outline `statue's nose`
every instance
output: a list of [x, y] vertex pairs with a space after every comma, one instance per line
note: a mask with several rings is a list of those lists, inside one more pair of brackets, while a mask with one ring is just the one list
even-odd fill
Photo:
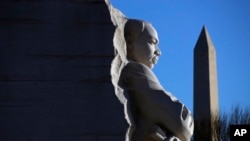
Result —
[[154, 54], [158, 56], [162, 55], [161, 54], [161, 51], [158, 49], [157, 49]]

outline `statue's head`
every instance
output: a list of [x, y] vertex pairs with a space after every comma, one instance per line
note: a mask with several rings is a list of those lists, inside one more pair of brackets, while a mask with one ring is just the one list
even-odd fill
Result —
[[126, 39], [127, 51], [127, 59], [130, 60], [141, 63], [152, 69], [157, 62], [158, 58], [159, 57], [161, 53], [158, 47], [158, 41], [159, 43], [158, 35], [156, 31], [152, 25], [148, 22], [139, 20], [131, 19], [129, 19], [125, 25], [124, 33], [125, 41]]

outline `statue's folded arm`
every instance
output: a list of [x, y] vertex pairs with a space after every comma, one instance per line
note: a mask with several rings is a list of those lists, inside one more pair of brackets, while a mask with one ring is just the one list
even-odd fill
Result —
[[130, 107], [134, 107], [136, 112], [135, 111], [136, 117], [140, 116], [148, 121], [158, 125], [165, 130], [178, 137], [183, 141], [190, 140], [192, 135], [193, 127], [193, 120], [190, 111], [188, 111], [184, 104], [179, 101], [169, 93], [164, 90], [155, 76], [152, 71], [145, 66], [139, 63], [130, 62], [122, 70], [119, 82], [119, 86], [124, 89], [124, 91], [128, 97], [128, 101], [133, 101]]

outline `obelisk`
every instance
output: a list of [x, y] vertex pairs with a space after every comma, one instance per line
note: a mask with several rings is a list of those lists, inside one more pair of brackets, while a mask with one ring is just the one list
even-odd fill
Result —
[[215, 121], [218, 114], [218, 98], [217, 79], [216, 56], [216, 52], [210, 37], [204, 25], [201, 32], [195, 47], [194, 50], [194, 110], [195, 128], [194, 137], [195, 141], [213, 141], [217, 140], [216, 136], [217, 136], [215, 128]]

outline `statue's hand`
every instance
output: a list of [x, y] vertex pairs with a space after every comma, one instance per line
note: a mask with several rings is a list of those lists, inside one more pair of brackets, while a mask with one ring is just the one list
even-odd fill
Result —
[[166, 137], [167, 139], [165, 132], [166, 131], [164, 131], [157, 125], [156, 125], [153, 127], [152, 128], [149, 133], [149, 137], [153, 140], [158, 141], [165, 141]]
[[176, 137], [172, 135], [169, 135], [167, 132], [157, 125], [155, 125], [150, 131], [149, 135], [152, 140], [157, 141], [179, 141], [181, 140]]

